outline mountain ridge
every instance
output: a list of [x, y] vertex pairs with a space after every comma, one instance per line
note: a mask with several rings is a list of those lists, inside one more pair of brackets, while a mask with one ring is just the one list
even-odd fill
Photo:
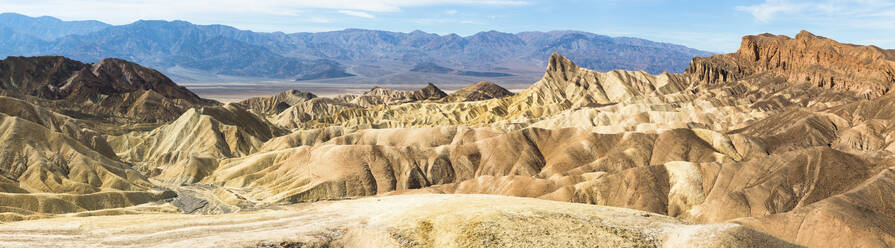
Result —
[[215, 101], [203, 99], [191, 91], [175, 83], [160, 72], [125, 60], [114, 58], [107, 58], [95, 63], [87, 64], [61, 56], [43, 56], [39, 57], [8, 57], [0, 62], [0, 95], [16, 97], [75, 116], [94, 116], [90, 119], [107, 121], [121, 119], [151, 122], [171, 120], [182, 114], [188, 107], [216, 104]]
[[[13, 29], [18, 32], [46, 41], [54, 40], [68, 35], [82, 33], [87, 33], [100, 30], [108, 27], [112, 25], [97, 21], [64, 21], [57, 18], [48, 16], [34, 17], [30, 17], [15, 13], [0, 13], [0, 27], [7, 27]], [[62, 26], [58, 28], [52, 28], [52, 26]]]
[[[654, 73], [668, 72], [682, 72], [692, 56], [704, 56], [710, 53], [672, 44], [625, 37], [616, 38], [577, 31], [530, 32], [510, 33], [487, 31], [465, 36], [453, 34], [441, 35], [416, 31], [409, 33], [356, 29], [314, 33], [264, 33], [242, 30], [223, 25], [197, 25], [182, 21], [150, 21], [142, 20], [130, 24], [106, 27], [92, 32], [73, 33], [50, 41], [23, 35], [14, 29], [0, 30], [0, 44], [7, 43], [13, 45], [0, 48], [0, 56], [60, 55], [87, 62], [94, 62], [106, 57], [118, 57], [156, 68], [184, 81], [197, 81], [188, 74], [167, 69], [178, 67], [194, 69], [206, 74], [244, 77], [309, 80], [358, 76], [375, 77], [405, 72], [416, 63], [433, 62], [462, 71], [530, 75], [544, 67], [543, 58], [554, 52], [561, 52], [590, 68], [602, 71], [617, 69], [644, 70]], [[371, 65], [386, 64], [399, 69], [381, 73], [354, 73], [370, 71]], [[484, 78], [492, 74], [469, 73], [455, 76], [461, 78]], [[52, 24], [47, 24], [41, 29], [52, 29]], [[500, 68], [512, 69], [510, 72], [496, 70]]]

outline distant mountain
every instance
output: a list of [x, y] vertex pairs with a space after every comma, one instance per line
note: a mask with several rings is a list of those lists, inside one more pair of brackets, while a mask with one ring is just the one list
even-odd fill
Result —
[[339, 63], [325, 59], [305, 59], [283, 56], [263, 46], [268, 40], [267, 35], [240, 30], [230, 27], [217, 25], [205, 26], [179, 21], [172, 22], [156, 21], [140, 21], [127, 25], [115, 26], [86, 35], [74, 35], [65, 37], [54, 42], [48, 49], [49, 53], [61, 55], [87, 61], [94, 61], [107, 57], [116, 57], [128, 59], [159, 68], [178, 66], [206, 71], [211, 73], [238, 76], [276, 78], [289, 78], [310, 79], [351, 76], [340, 69]]
[[455, 70], [448, 68], [440, 66], [434, 63], [428, 62], [423, 62], [425, 63], [420, 63], [414, 66], [410, 71], [415, 72], [441, 73], [449, 73]]
[[45, 16], [34, 18], [19, 14], [13, 13], [0, 13], [0, 28], [5, 27], [9, 28], [13, 31], [39, 39], [47, 41], [51, 41], [68, 35], [89, 33], [101, 30], [110, 27], [111, 25], [97, 21], [65, 21], [52, 17]]
[[504, 77], [513, 76], [513, 74], [497, 72], [491, 72], [469, 71], [456, 70], [438, 65], [434, 63], [428, 62], [416, 64], [410, 71], [413, 72], [423, 72], [427, 73], [448, 74], [454, 74], [463, 76], [484, 77]]
[[583, 66], [602, 71], [618, 69], [645, 70], [650, 73], [683, 72], [694, 56], [707, 56], [711, 53], [676, 45], [633, 38], [617, 38], [576, 31], [528, 32], [513, 34], [494, 31], [483, 32], [465, 37], [454, 34], [440, 35], [418, 31], [407, 33], [354, 29], [316, 33], [258, 33], [221, 25], [197, 25], [182, 21], [139, 21], [128, 25], [114, 26], [93, 21], [81, 22], [66, 22], [50, 17], [32, 18], [16, 14], [2, 14], [2, 20], [11, 20], [0, 25], [0, 56], [60, 55], [87, 62], [95, 62], [108, 57], [118, 57], [158, 69], [179, 81], [193, 81], [200, 80], [182, 71], [213, 75], [224, 75], [251, 78], [263, 78], [307, 80], [356, 76], [368, 78], [409, 73], [416, 64], [429, 63], [456, 71], [455, 76], [478, 77], [498, 77], [510, 75], [538, 75], [546, 65], [543, 61], [553, 52], [560, 52], [577, 61]]

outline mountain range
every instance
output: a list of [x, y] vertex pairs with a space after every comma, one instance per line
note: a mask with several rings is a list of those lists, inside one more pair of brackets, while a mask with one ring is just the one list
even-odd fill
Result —
[[198, 25], [183, 21], [139, 21], [125, 25], [111, 25], [96, 21], [64, 21], [51, 17], [32, 17], [11, 13], [0, 14], [0, 57], [49, 55], [62, 56], [90, 63], [109, 57], [121, 58], [157, 69], [179, 82], [212, 81], [221, 77], [241, 79], [287, 79], [304, 80], [351, 77], [353, 81], [359, 78], [383, 78], [391, 83], [418, 83], [419, 77], [396, 77], [395, 75], [426, 73], [411, 70], [420, 65], [429, 65], [449, 71], [458, 78], [489, 78], [522, 75], [522, 83], [536, 80], [545, 64], [544, 59], [554, 52], [559, 52], [587, 67], [600, 71], [619, 69], [642, 70], [655, 74], [663, 72], [681, 73], [695, 56], [707, 56], [711, 53], [677, 45], [625, 37], [612, 37], [576, 31], [524, 32], [514, 34], [494, 31], [482, 32], [466, 37], [455, 34], [441, 35], [419, 31], [407, 33], [356, 29], [314, 33], [259, 33], [222, 25]]

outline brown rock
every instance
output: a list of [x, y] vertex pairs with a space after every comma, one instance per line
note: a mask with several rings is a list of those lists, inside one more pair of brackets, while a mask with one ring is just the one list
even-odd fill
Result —
[[895, 58], [892, 50], [884, 50], [874, 46], [862, 46], [840, 43], [824, 37], [816, 36], [806, 31], [802, 31], [795, 38], [779, 35], [766, 34], [745, 36], [738, 51], [730, 54], [716, 55], [706, 58], [694, 58], [686, 72], [694, 79], [713, 83], [736, 81], [764, 74], [783, 78], [792, 83], [806, 83], [823, 88], [853, 92], [869, 97], [878, 97], [888, 92], [895, 80]]
[[61, 57], [10, 57], [0, 62], [0, 94], [24, 99], [56, 110], [85, 118], [147, 122], [168, 121], [174, 119], [189, 107], [216, 104], [212, 101], [202, 99], [185, 88], [177, 85], [158, 71], [119, 59], [105, 59], [95, 64], [87, 64]]
[[282, 112], [288, 108], [302, 103], [309, 100], [318, 97], [312, 93], [295, 90], [287, 90], [276, 95], [268, 97], [254, 97], [239, 102], [250, 110], [261, 115], [275, 115]]
[[442, 99], [440, 100], [443, 102], [455, 102], [478, 101], [505, 97], [514, 95], [514, 93], [496, 84], [486, 81], [482, 81], [463, 88], [450, 94]]

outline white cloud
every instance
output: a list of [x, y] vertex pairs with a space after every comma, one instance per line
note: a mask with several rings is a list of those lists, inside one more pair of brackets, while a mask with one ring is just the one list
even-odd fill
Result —
[[459, 12], [456, 10], [448, 10], [444, 12], [448, 15], [455, 15]]
[[366, 12], [361, 11], [345, 10], [339, 10], [338, 13], [344, 14], [346, 15], [364, 18], [368, 18], [371, 19], [376, 17]]
[[766, 0], [765, 2], [757, 5], [745, 6], [736, 6], [737, 10], [748, 12], [759, 22], [768, 23], [777, 18], [791, 18], [807, 20], [824, 21], [835, 20], [841, 24], [870, 25], [876, 25], [880, 23], [890, 23], [895, 16], [895, 2], [882, 0], [832, 0], [818, 1], [796, 0]]
[[784, 0], [767, 0], [766, 2], [758, 5], [750, 6], [738, 6], [737, 9], [743, 11], [750, 12], [757, 21], [767, 23], [777, 14], [786, 13], [790, 14], [799, 12], [810, 6], [802, 4], [797, 4]]

